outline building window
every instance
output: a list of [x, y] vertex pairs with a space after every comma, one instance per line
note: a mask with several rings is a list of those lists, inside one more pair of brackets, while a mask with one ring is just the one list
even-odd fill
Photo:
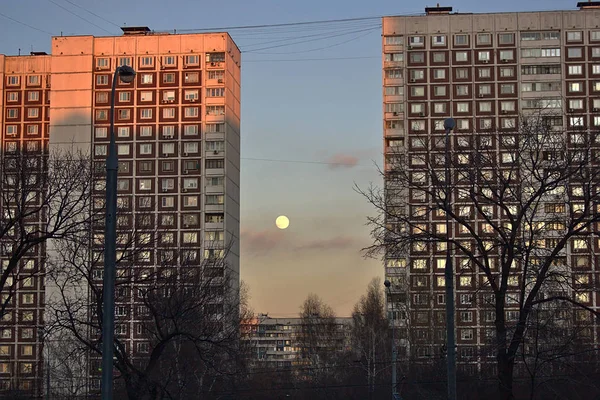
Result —
[[578, 42], [582, 40], [582, 32], [580, 31], [570, 31], [572, 32], [567, 32], [567, 42]]
[[491, 94], [491, 85], [485, 84], [487, 85], [479, 85], [478, 89], [478, 93], [481, 95], [487, 95]]
[[163, 56], [162, 59], [162, 64], [165, 66], [175, 66], [176, 64], [176, 57], [174, 56]]
[[183, 235], [183, 243], [187, 244], [196, 243], [198, 242], [198, 237], [197, 232], [184, 232]]
[[419, 63], [423, 63], [425, 60], [425, 54], [422, 52], [411, 52], [409, 56], [410, 62], [415, 64]]
[[[207, 88], [206, 91], [206, 97], [224, 97], [225, 93], [225, 88]], [[194, 97], [195, 100], [198, 97]]]
[[28, 95], [28, 101], [32, 102], [36, 102], [39, 101], [40, 97], [40, 92], [38, 91], [29, 91], [27, 95]]
[[469, 44], [469, 35], [465, 34], [456, 34], [454, 37], [454, 45], [457, 46], [464, 46]]
[[446, 70], [444, 69], [434, 69], [433, 74], [433, 78], [436, 79], [445, 79], [446, 77]]
[[39, 129], [38, 125], [27, 125], [26, 129], [27, 135], [38, 135], [39, 131]]
[[446, 86], [434, 86], [434, 95], [437, 96], [446, 96], [447, 93]]
[[184, 136], [194, 136], [198, 135], [199, 131], [199, 129], [198, 125], [185, 125], [184, 128]]
[[433, 62], [436, 63], [444, 63], [446, 60], [446, 53], [444, 52], [434, 52], [433, 55]]
[[20, 77], [18, 76], [8, 76], [6, 82], [7, 82], [7, 86], [19, 86], [20, 84]]
[[149, 91], [142, 91], [140, 94], [140, 101], [143, 102], [151, 102], [153, 99], [153, 92]]
[[501, 46], [502, 45], [514, 44], [514, 34], [512, 33], [500, 33], [498, 36], [498, 42]]
[[503, 94], [514, 94], [515, 92], [515, 85], [513, 84], [500, 84], [500, 93]]
[[164, 190], [170, 190], [174, 189], [175, 184], [173, 178], [165, 178], [161, 180], [161, 188]]
[[140, 179], [138, 185], [139, 190], [147, 191], [148, 190], [152, 190], [152, 180], [150, 179]]
[[[199, 108], [197, 107], [185, 107], [184, 110], [184, 116], [185, 118], [189, 118], [198, 117], [199, 113]], [[207, 114], [212, 115], [224, 115], [224, 106], [211, 106], [207, 107]], [[209, 109], [214, 111], [217, 110], [222, 110], [222, 113], [216, 114], [210, 114], [210, 113]], [[213, 107], [215, 108], [210, 108]]]
[[151, 155], [153, 152], [153, 144], [151, 143], [141, 143], [139, 149], [140, 155]]
[[39, 108], [28, 108], [27, 111], [27, 118], [38, 118], [39, 116]]
[[404, 53], [385, 53], [384, 55], [386, 63], [387, 62], [400, 62], [404, 61]]
[[446, 43], [446, 36], [444, 35], [435, 35], [431, 37], [431, 42], [432, 46], [444, 46]]
[[468, 52], [465, 51], [455, 52], [455, 61], [458, 62], [464, 62], [468, 61]]
[[490, 59], [490, 51], [479, 51], [478, 54], [478, 60], [481, 61], [489, 61]]
[[176, 118], [175, 117], [175, 108], [163, 108], [162, 112], [163, 116], [163, 118], [168, 119]]
[[581, 47], [571, 47], [567, 49], [567, 57], [570, 58], [581, 58], [583, 53], [583, 51]]
[[175, 127], [172, 125], [164, 125], [166, 126], [162, 126], [162, 136], [165, 138], [173, 138], [175, 134]]
[[163, 83], [175, 83], [175, 73], [164, 73], [162, 79]]
[[151, 161], [143, 161], [139, 162], [139, 168], [141, 172], [151, 172], [153, 168], [153, 162]]
[[130, 153], [130, 145], [128, 144], [119, 144], [117, 147], [117, 154], [120, 155], [129, 155]]
[[206, 202], [204, 202], [208, 205], [220, 205], [224, 204], [224, 195], [206, 195]]
[[109, 98], [108, 93], [109, 92], [97, 92], [96, 95], [96, 103], [108, 103]]
[[153, 131], [153, 127], [151, 126], [143, 126], [141, 127], [140, 128], [140, 135], [141, 137], [145, 137], [152, 136]]
[[478, 106], [480, 112], [491, 112], [492, 107], [491, 106], [491, 102], [480, 102], [479, 101]]
[[570, 82], [568, 86], [569, 93], [570, 92], [581, 92], [582, 90], [582, 84], [578, 82]]
[[400, 69], [386, 69], [385, 72], [386, 78], [389, 79], [398, 79], [402, 78], [402, 70]]
[[514, 77], [514, 68], [512, 67], [504, 67], [500, 68], [500, 77]]
[[[199, 95], [198, 90], [185, 90], [184, 92], [184, 96], [185, 100], [190, 101], [196, 101], [199, 99]], [[208, 88], [207, 91], [208, 93]]]
[[27, 85], [30, 86], [39, 86], [40, 84], [40, 76], [38, 75], [31, 75], [27, 77]]
[[108, 118], [108, 110], [96, 110], [96, 120], [107, 120]]
[[199, 73], [197, 72], [188, 72], [184, 73], [184, 79], [185, 83], [195, 83], [199, 82]]
[[118, 60], [119, 67], [120, 66], [132, 66], [132, 61], [131, 57], [120, 57]]
[[476, 38], [478, 46], [479, 45], [491, 45], [491, 34], [487, 33], [479, 33]]
[[469, 95], [469, 85], [457, 85], [456, 88], [456, 95], [459, 96], [465, 96]]
[[97, 75], [96, 78], [96, 84], [101, 86], [104, 85], [108, 85], [109, 81], [109, 79], [108, 75]]
[[149, 73], [144, 73], [142, 74], [141, 75], [141, 84], [152, 84], [153, 82], [153, 74]]
[[198, 66], [199, 64], [199, 56], [197, 55], [189, 55], [185, 56], [185, 65], [188, 66]]
[[409, 45], [415, 47], [423, 47], [424, 45], [425, 40], [424, 36], [409, 36]]
[[140, 116], [141, 119], [152, 119], [152, 109], [141, 109]]
[[117, 114], [118, 121], [119, 120], [129, 120], [130, 118], [130, 110], [128, 109], [118, 109]]
[[131, 92], [125, 91], [121, 92], [119, 92], [119, 102], [129, 102], [131, 99]]
[[125, 127], [121, 126], [117, 128], [117, 137], [124, 138], [128, 138], [130, 135], [130, 129], [129, 127]]
[[514, 60], [514, 51], [512, 50], [501, 50], [500, 53], [500, 59], [503, 60]]
[[455, 70], [455, 75], [456, 79], [468, 79], [469, 77], [469, 69], [465, 68], [459, 68]]
[[154, 57], [148, 56], [143, 56], [145, 57], [140, 57], [140, 66], [143, 67], [152, 67], [154, 64]]
[[162, 143], [162, 153], [165, 154], [174, 154], [175, 152], [175, 144], [173, 143]]

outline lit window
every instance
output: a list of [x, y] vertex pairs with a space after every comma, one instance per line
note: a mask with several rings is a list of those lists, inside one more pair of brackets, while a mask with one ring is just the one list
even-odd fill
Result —
[[198, 203], [198, 197], [196, 196], [184, 196], [183, 199], [183, 206], [186, 207], [197, 207]]
[[197, 232], [184, 232], [183, 235], [183, 243], [189, 244], [192, 243], [197, 243], [198, 241], [198, 237]]
[[470, 276], [460, 276], [459, 279], [459, 284], [464, 287], [471, 286], [472, 282], [472, 277]]
[[139, 186], [139, 190], [151, 190], [152, 188], [152, 180], [150, 179], [141, 179], [140, 178], [138, 188]]

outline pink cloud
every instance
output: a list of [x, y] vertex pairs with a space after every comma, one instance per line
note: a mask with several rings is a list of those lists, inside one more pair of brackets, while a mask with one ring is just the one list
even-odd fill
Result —
[[244, 251], [251, 255], [257, 256], [258, 255], [263, 255], [275, 249], [281, 245], [284, 239], [283, 232], [279, 231], [268, 230], [262, 231], [242, 230], [240, 234], [241, 247], [242, 247]]
[[347, 154], [338, 153], [328, 158], [326, 162], [330, 163], [329, 167], [330, 169], [345, 168], [352, 168], [358, 165], [359, 161], [359, 158], [355, 156]]
[[343, 236], [339, 236], [328, 239], [310, 241], [300, 245], [296, 247], [296, 250], [319, 250], [342, 249], [356, 247], [357, 251], [360, 250], [360, 246], [358, 246], [356, 241], [354, 238]]

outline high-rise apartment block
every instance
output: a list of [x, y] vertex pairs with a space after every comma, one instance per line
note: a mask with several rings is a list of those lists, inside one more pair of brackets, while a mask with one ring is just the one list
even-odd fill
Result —
[[[492, 145], [504, 135], [514, 134], [518, 129], [519, 117], [539, 109], [555, 111], [545, 122], [563, 132], [600, 130], [600, 2], [580, 2], [577, 10], [481, 14], [453, 13], [451, 7], [428, 7], [424, 16], [384, 16], [382, 41], [383, 55], [384, 141], [387, 169], [399, 151], [409, 157], [424, 151], [427, 146], [439, 146], [426, 154], [440, 153], [442, 177], [444, 172], [444, 119], [455, 118], [456, 126], [452, 134], [452, 149], [460, 153], [463, 144], [487, 141]], [[386, 278], [392, 282], [392, 293], [388, 300], [388, 309], [399, 329], [400, 357], [410, 356], [413, 360], [438, 358], [445, 343], [445, 247], [430, 244], [420, 248], [408, 246], [403, 254], [388, 254], [385, 267]], [[495, 363], [494, 355], [484, 356], [477, 350], [494, 338], [494, 313], [480, 308], [485, 289], [475, 290], [484, 278], [480, 272], [462, 275], [455, 272], [456, 331], [460, 372], [476, 373], [481, 362]], [[597, 263], [585, 264], [588, 282], [597, 282], [584, 299], [591, 309], [599, 310]], [[403, 193], [402, 198], [395, 198], [395, 191], [388, 191], [387, 202], [391, 205], [414, 207], [427, 199], [413, 198], [410, 193]], [[427, 221], [412, 222], [439, 225], [439, 235], [445, 234], [444, 216], [431, 213]], [[597, 322], [589, 322], [590, 341], [600, 340]], [[518, 302], [506, 305], [507, 320], [515, 320]], [[407, 160], [408, 173], [418, 172], [420, 159], [412, 163]], [[454, 257], [455, 268], [460, 269], [460, 258]], [[454, 225], [453, 234], [461, 235], [460, 227]], [[597, 255], [591, 248], [587, 257]]]
[[[127, 27], [119, 37], [96, 37], [90, 36], [52, 37], [51, 55], [36, 53], [26, 56], [0, 56], [0, 129], [2, 141], [2, 157], [19, 150], [38, 151], [41, 156], [55, 150], [77, 148], [88, 153], [95, 169], [102, 174], [108, 149], [111, 87], [115, 68], [122, 65], [132, 66], [138, 74], [131, 84], [120, 81], [116, 84], [115, 132], [119, 162], [117, 230], [122, 231], [139, 231], [151, 227], [157, 232], [156, 243], [136, 256], [135, 266], [141, 268], [159, 265], [166, 252], [176, 250], [188, 260], [200, 263], [203, 259], [225, 255], [236, 286], [239, 276], [240, 88], [241, 53], [228, 33], [183, 34], [155, 33], [144, 27]], [[44, 263], [47, 245], [41, 245], [23, 259], [23, 270], [36, 268], [37, 274], [20, 282], [17, 293], [0, 325], [0, 390], [22, 389], [41, 393], [44, 364], [40, 331], [44, 326]], [[118, 326], [117, 336], [133, 351], [137, 351], [136, 330], [137, 307], [135, 296], [131, 295], [116, 302]], [[100, 184], [95, 192], [94, 207], [103, 207], [104, 187]], [[93, 229], [100, 253], [104, 228], [99, 226]], [[102, 285], [102, 264], [100, 260], [93, 275]], [[3, 252], [0, 257], [2, 263], [7, 262]]]

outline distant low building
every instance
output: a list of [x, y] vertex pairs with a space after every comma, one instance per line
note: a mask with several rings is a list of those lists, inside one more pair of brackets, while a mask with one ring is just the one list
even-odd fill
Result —
[[[245, 340], [249, 341], [251, 352], [255, 355], [251, 359], [251, 367], [258, 369], [280, 369], [309, 364], [308, 355], [313, 351], [344, 352], [350, 350], [350, 342], [351, 318], [335, 318], [330, 335], [318, 335], [316, 339], [318, 350], [311, 349], [305, 344], [313, 342], [306, 339], [307, 331], [318, 331], [318, 329], [307, 330], [307, 323], [301, 318], [272, 318], [262, 313], [250, 321], [245, 325], [246, 333]], [[321, 318], [315, 317], [314, 322], [308, 322], [314, 327], [321, 323]]]

